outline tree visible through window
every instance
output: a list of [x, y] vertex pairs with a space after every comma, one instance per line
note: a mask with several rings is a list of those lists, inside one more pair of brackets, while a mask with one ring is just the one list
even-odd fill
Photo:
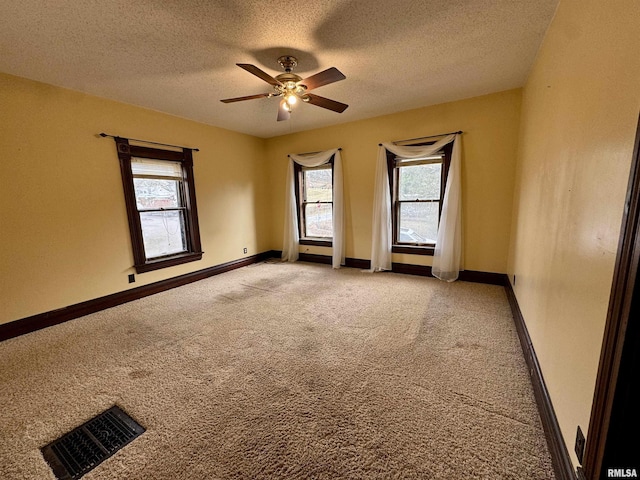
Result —
[[333, 236], [333, 171], [332, 162], [318, 167], [305, 167], [295, 164], [296, 172], [296, 188], [299, 210], [300, 243], [307, 243], [330, 244]]

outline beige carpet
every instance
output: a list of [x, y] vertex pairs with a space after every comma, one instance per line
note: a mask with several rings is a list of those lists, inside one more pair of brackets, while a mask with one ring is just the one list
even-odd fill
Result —
[[146, 428], [147, 432], [83, 477], [87, 479], [453, 479], [552, 479], [553, 474], [527, 372], [503, 288], [462, 282], [447, 284], [434, 279], [386, 273], [371, 274], [355, 269], [332, 270], [322, 265], [267, 262], [231, 272], [40, 331], [0, 343], [0, 479], [55, 479], [38, 449], [116, 403]]

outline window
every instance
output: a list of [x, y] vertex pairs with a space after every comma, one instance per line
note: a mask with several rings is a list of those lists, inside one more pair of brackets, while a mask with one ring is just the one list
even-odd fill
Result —
[[127, 139], [116, 137], [116, 141], [120, 163], [136, 271], [140, 273], [202, 259], [194, 186], [192, 150], [185, 148], [180, 151], [169, 150], [130, 145]]
[[316, 167], [305, 167], [295, 163], [296, 193], [298, 209], [300, 244], [306, 244], [328, 246], [332, 246], [333, 228], [333, 158], [329, 163]]
[[418, 159], [403, 159], [387, 151], [392, 204], [393, 240], [392, 251], [396, 253], [410, 253], [428, 255], [433, 255], [438, 229], [447, 175], [450, 161], [452, 144], [448, 144], [441, 151], [427, 157]]

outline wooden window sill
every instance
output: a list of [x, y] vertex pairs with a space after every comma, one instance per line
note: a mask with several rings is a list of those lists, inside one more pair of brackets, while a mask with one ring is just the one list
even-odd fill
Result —
[[202, 259], [203, 252], [195, 252], [191, 253], [185, 253], [165, 258], [149, 261], [143, 264], [135, 266], [137, 274], [143, 273], [181, 264], [197, 261]]

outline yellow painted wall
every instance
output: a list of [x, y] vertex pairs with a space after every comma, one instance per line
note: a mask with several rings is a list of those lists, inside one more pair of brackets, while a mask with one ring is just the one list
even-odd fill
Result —
[[[314, 130], [267, 139], [267, 157], [269, 162], [273, 212], [270, 247], [281, 251], [283, 236], [284, 196], [288, 153], [300, 153], [341, 147], [344, 168], [346, 257], [371, 259], [372, 202], [377, 150], [379, 142], [399, 140], [460, 130], [464, 131], [462, 149], [463, 217], [465, 269], [471, 270], [506, 273], [507, 262], [521, 97], [521, 89], [508, 91]], [[394, 254], [394, 262], [429, 265], [433, 257]], [[302, 252], [330, 254], [330, 248], [300, 246]]]
[[[242, 247], [248, 247], [248, 256], [268, 249], [269, 216], [266, 166], [263, 161], [264, 140], [167, 115], [7, 75], [0, 74], [0, 250], [0, 324], [244, 257]], [[200, 148], [200, 152], [194, 152], [194, 167], [201, 239], [205, 254], [200, 261], [138, 275], [134, 284], [128, 284], [127, 275], [135, 272], [118, 160], [113, 139], [96, 137], [99, 132]]]
[[614, 266], [640, 103], [640, 3], [635, 0], [604, 2], [600, 0], [561, 0], [524, 90], [509, 273], [517, 275], [514, 289], [536, 351], [568, 449], [575, 461], [573, 449], [577, 425], [587, 432]]

